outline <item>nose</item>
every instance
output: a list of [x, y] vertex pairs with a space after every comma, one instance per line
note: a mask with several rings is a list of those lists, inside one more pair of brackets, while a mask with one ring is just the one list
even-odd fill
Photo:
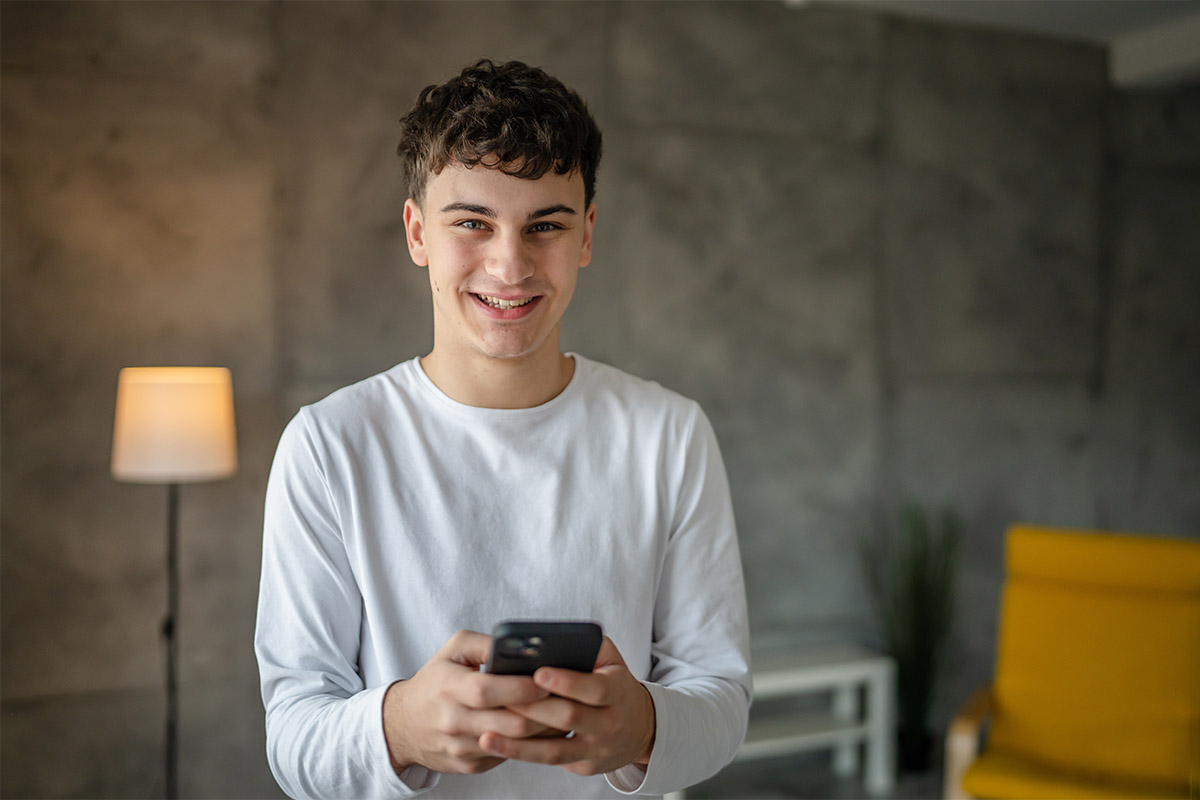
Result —
[[493, 238], [489, 246], [485, 264], [486, 272], [491, 276], [507, 284], [517, 284], [534, 275], [534, 264], [527, 247], [521, 236], [515, 233], [505, 233]]

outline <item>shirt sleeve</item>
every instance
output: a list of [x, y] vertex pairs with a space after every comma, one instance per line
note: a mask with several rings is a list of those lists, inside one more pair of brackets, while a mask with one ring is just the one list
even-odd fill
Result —
[[630, 765], [605, 776], [612, 787], [623, 794], [656, 795], [677, 791], [710, 777], [731, 761], [744, 740], [752, 691], [750, 672], [748, 623], [744, 583], [729, 486], [715, 435], [705, 415], [695, 406], [654, 612], [651, 673], [645, 682], [656, 707], [656, 737], [650, 761], [646, 770]]
[[357, 670], [363, 602], [347, 555], [337, 511], [304, 408], [284, 430], [272, 467], [266, 492], [262, 570], [255, 641], [266, 719], [268, 764], [281, 787], [291, 798], [402, 798], [414, 796], [437, 784], [437, 774], [418, 766], [397, 775], [392, 768], [382, 724], [382, 702], [388, 686], [366, 688]]

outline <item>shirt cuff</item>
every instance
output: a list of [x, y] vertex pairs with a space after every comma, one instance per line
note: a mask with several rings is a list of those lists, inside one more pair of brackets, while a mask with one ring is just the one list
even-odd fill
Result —
[[387, 780], [398, 797], [410, 797], [420, 794], [434, 787], [438, 782], [440, 773], [418, 764], [412, 764], [397, 773], [392, 769], [392, 764], [383, 724], [383, 700], [391, 684], [386, 684], [369, 691], [378, 693], [377, 704], [373, 702], [377, 707], [378, 737], [373, 737], [375, 745], [372, 757], [378, 763], [383, 764], [394, 780]]
[[605, 777], [611, 788], [624, 795], [646, 794], [651, 795], [658, 795], [684, 787], [662, 788], [661, 784], [670, 759], [664, 755], [673, 736], [670, 719], [668, 691], [660, 685], [649, 681], [642, 681], [655, 705], [655, 741], [649, 763], [645, 768], [630, 763], [612, 772], [606, 773]]
[[431, 789], [438, 781], [439, 774], [422, 765], [412, 764], [397, 774], [397, 778], [412, 795]]

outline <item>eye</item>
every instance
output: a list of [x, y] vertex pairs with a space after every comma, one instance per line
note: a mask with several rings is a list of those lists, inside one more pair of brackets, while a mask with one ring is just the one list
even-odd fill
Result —
[[468, 230], [486, 230], [487, 228], [486, 224], [480, 220], [468, 219], [456, 223], [457, 226]]
[[535, 223], [529, 227], [529, 232], [534, 233], [543, 233], [562, 229], [560, 225], [556, 223], [547, 221], [544, 221]]

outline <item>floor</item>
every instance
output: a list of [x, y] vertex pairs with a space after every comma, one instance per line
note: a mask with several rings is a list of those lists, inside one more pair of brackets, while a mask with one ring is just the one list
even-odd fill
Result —
[[[736, 763], [729, 766], [712, 778], [689, 789], [686, 794], [687, 800], [754, 800], [792, 798], [810, 798], [828, 800], [864, 800], [871, 798], [858, 778], [840, 778], [834, 775], [830, 766], [830, 756], [821, 754], [806, 754]], [[939, 800], [942, 796], [940, 765], [935, 764], [929, 771], [915, 774], [900, 774], [892, 792], [885, 796], [888, 800]]]

